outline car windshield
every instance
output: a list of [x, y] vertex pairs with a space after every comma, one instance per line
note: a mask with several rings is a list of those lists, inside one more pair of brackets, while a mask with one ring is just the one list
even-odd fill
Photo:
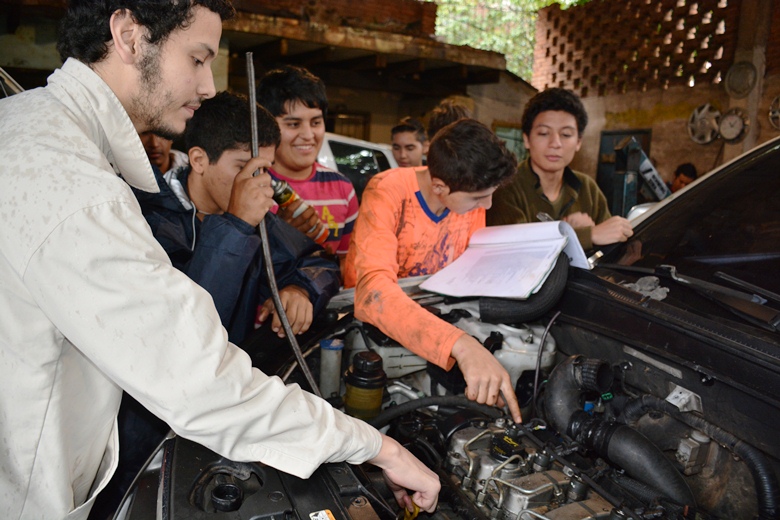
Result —
[[621, 244], [605, 254], [598, 265], [611, 264], [654, 270], [663, 265], [673, 265], [680, 274], [734, 287], [733, 282], [726, 281], [730, 276], [775, 293], [780, 293], [780, 192], [780, 141], [776, 141], [756, 151], [707, 178], [660, 209], [639, 225], [633, 238], [627, 244]]

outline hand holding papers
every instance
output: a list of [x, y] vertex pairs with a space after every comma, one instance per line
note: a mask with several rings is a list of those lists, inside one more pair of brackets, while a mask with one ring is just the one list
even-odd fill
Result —
[[557, 221], [486, 227], [474, 233], [467, 249], [459, 258], [424, 282], [419, 286], [425, 290], [457, 297], [482, 296], [524, 299], [535, 293], [542, 285], [554, 266], [559, 254], [563, 251], [569, 258], [571, 266], [589, 269], [588, 261], [572, 227], [565, 222]]

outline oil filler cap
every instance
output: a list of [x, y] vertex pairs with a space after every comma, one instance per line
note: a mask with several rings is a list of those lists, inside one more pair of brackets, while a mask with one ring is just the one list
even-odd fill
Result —
[[512, 428], [493, 434], [491, 441], [490, 454], [495, 460], [504, 461], [514, 455], [523, 451], [520, 440], [523, 435], [522, 431]]

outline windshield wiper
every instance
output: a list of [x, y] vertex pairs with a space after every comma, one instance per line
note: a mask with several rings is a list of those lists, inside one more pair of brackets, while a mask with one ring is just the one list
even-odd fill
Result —
[[[758, 290], [751, 293], [736, 290], [689, 276], [680, 275], [677, 271], [675, 266], [663, 264], [653, 268], [638, 267], [615, 264], [600, 264], [599, 267], [617, 270], [665, 277], [687, 286], [724, 307], [747, 321], [767, 330], [774, 332], [780, 331], [780, 311], [764, 305], [767, 301]], [[752, 291], [754, 286], [743, 282], [743, 287]], [[772, 299], [770, 295], [779, 296], [764, 290], [764, 294]]]
[[780, 311], [764, 305], [768, 300], [757, 294], [752, 294], [728, 288], [696, 278], [678, 274], [674, 265], [658, 265], [655, 270], [656, 274], [665, 275], [677, 282], [689, 286], [713, 300], [723, 305], [736, 314], [761, 327], [774, 332], [780, 331]]
[[714, 277], [727, 281], [737, 286], [750, 291], [767, 299], [775, 302], [780, 303], [780, 295], [774, 292], [759, 286], [752, 284], [741, 279], [727, 274], [721, 271], [714, 272]]
[[692, 286], [694, 288], [701, 289], [714, 292], [761, 305], [767, 303], [767, 300], [760, 295], [748, 293], [732, 289], [696, 278], [679, 274], [678, 273], [675, 266], [666, 264], [661, 264], [656, 267], [655, 274], [663, 274], [667, 275], [674, 280], [680, 283]]

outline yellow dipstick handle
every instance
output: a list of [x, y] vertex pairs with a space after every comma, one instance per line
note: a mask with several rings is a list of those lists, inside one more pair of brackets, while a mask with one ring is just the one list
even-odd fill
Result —
[[420, 510], [419, 506], [415, 503], [413, 501], [413, 506], [414, 510], [412, 511], [407, 510], [409, 509], [404, 508], [404, 520], [414, 520], [418, 515]]

